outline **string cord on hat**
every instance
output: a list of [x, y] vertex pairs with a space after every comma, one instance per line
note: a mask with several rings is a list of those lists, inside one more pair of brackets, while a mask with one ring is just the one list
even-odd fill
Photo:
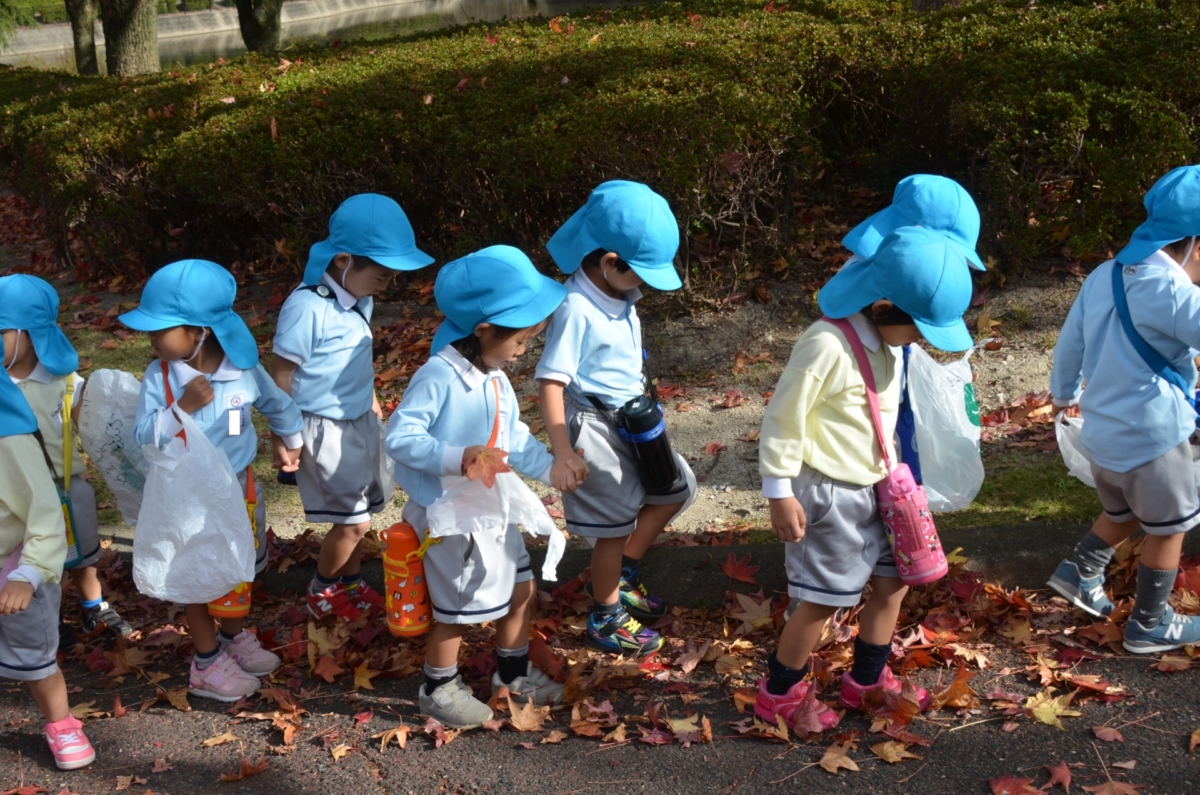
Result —
[[1190, 244], [1184, 256], [1180, 262], [1181, 266], [1186, 267], [1188, 261], [1191, 257], [1197, 243], [1198, 237], [1196, 236], [1191, 236]]
[[182, 361], [190, 363], [192, 361], [198, 356], [208, 336], [208, 330], [206, 327], [202, 327], [202, 334], [200, 339], [191, 355], [186, 358], [182, 359]]

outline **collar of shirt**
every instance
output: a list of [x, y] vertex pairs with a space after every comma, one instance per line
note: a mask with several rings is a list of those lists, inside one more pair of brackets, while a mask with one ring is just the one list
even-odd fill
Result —
[[[181, 385], [185, 385], [199, 376], [206, 375], [182, 361], [175, 361], [170, 363], [171, 369], [176, 379]], [[217, 371], [210, 376], [210, 380], [215, 382], [236, 380], [241, 377], [243, 370], [236, 368], [226, 356]]]
[[593, 301], [598, 307], [612, 318], [617, 318], [625, 312], [629, 306], [639, 300], [643, 295], [637, 287], [625, 294], [623, 298], [616, 298], [608, 295], [598, 288], [581, 269], [573, 276], [583, 293]]
[[1172, 257], [1164, 250], [1160, 249], [1147, 257], [1143, 260], [1142, 264], [1183, 270], [1183, 266]]
[[359, 300], [339, 285], [328, 273], [324, 273], [322, 281], [334, 291], [334, 294], [340, 306], [345, 310], [349, 310], [356, 306]]
[[451, 345], [446, 345], [435, 354], [450, 364], [468, 386], [472, 390], [484, 384], [490, 379], [498, 376], [499, 371], [494, 368], [486, 373], [482, 372], [470, 362], [455, 348]]
[[873, 353], [879, 350], [882, 340], [877, 329], [873, 323], [869, 322], [865, 316], [860, 312], [848, 316], [847, 319], [857, 333], [864, 347]]
[[43, 364], [39, 361], [34, 368], [26, 378], [22, 379], [17, 378], [10, 375], [10, 378], [15, 385], [25, 380], [28, 380], [43, 384], [48, 384], [53, 380], [53, 375], [45, 368]]

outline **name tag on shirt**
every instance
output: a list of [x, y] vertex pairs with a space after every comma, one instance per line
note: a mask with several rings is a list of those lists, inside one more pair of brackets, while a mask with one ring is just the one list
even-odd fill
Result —
[[240, 392], [227, 395], [225, 399], [228, 422], [228, 435], [233, 436], [241, 435], [248, 426], [250, 419], [250, 406], [248, 393]]

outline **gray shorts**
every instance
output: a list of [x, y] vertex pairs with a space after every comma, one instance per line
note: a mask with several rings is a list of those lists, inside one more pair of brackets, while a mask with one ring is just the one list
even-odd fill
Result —
[[46, 678], [59, 671], [56, 660], [59, 641], [58, 629], [61, 597], [61, 587], [57, 584], [44, 583], [35, 591], [28, 607], [23, 611], [0, 617], [0, 677], [23, 681], [38, 681]]
[[359, 524], [370, 521], [371, 515], [381, 511], [385, 504], [383, 485], [379, 479], [381, 447], [377, 417], [369, 411], [355, 420], [336, 420], [304, 412], [303, 417], [303, 444], [297, 482], [307, 521], [312, 523]]
[[561, 494], [567, 532], [591, 538], [617, 538], [626, 536], [633, 532], [639, 510], [644, 504], [665, 505], [679, 504], [680, 508], [672, 518], [672, 522], [695, 501], [697, 490], [696, 478], [686, 460], [675, 451], [675, 459], [681, 474], [670, 493], [663, 495], [647, 495], [641, 483], [632, 444], [621, 436], [610, 414], [567, 398], [566, 403], [566, 424], [573, 450], [583, 448], [583, 457], [591, 469], [590, 475], [576, 491]]
[[800, 541], [785, 544], [785, 563], [790, 596], [806, 602], [837, 607], [849, 607], [858, 603], [863, 589], [873, 575], [898, 578], [891, 547], [880, 518], [873, 486], [859, 486], [831, 479], [809, 467], [793, 480], [793, 492], [804, 509], [807, 519], [805, 535]]
[[[71, 514], [73, 518], [73, 527], [79, 552], [82, 557], [72, 564], [71, 559], [76, 552], [72, 549], [68, 548], [68, 569], [75, 570], [82, 569], [96, 564], [101, 556], [96, 499], [93, 488], [83, 477], [76, 475], [72, 478], [68, 494], [71, 504]], [[62, 488], [62, 480], [57, 480], [58, 487]]]
[[1116, 522], [1126, 522], [1136, 518], [1147, 535], [1167, 536], [1185, 532], [1200, 523], [1200, 447], [1195, 434], [1161, 456], [1124, 473], [1117, 473], [1092, 464], [1092, 473], [1095, 480], [1100, 502], [1106, 514]]
[[[265, 501], [262, 486], [256, 475], [255, 485], [256, 499], [255, 515], [256, 533], [255, 545], [256, 555], [255, 573], [260, 573], [267, 567], [269, 554], [266, 536], [267, 522]], [[238, 476], [242, 494], [245, 495], [246, 485], [246, 473], [244, 469]]]
[[[424, 570], [433, 616], [438, 622], [450, 624], [478, 624], [499, 619], [508, 614], [515, 585], [534, 579], [529, 555], [517, 525], [509, 525], [506, 530], [480, 531], [470, 534], [446, 536], [439, 542], [428, 547], [424, 559]], [[402, 512], [402, 519], [414, 527], [423, 539], [426, 530], [425, 509], [409, 499]]]

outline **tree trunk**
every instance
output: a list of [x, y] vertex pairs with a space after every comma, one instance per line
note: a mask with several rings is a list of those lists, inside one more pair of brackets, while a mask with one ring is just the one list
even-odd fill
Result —
[[912, 10], [920, 12], [930, 12], [937, 11], [949, 6], [957, 6], [960, 0], [912, 0]]
[[239, 25], [243, 40], [248, 50], [260, 53], [268, 53], [276, 51], [279, 47], [281, 36], [281, 15], [283, 0], [236, 0], [239, 20]]
[[155, 72], [159, 70], [159, 62], [157, 42], [157, 0], [99, 0], [100, 12], [106, 43], [106, 63], [109, 76], [128, 76]]
[[97, 52], [95, 42], [95, 26], [98, 12], [96, 0], [66, 0], [66, 6], [71, 25], [74, 44], [74, 50], [77, 72], [81, 75], [99, 75]]

